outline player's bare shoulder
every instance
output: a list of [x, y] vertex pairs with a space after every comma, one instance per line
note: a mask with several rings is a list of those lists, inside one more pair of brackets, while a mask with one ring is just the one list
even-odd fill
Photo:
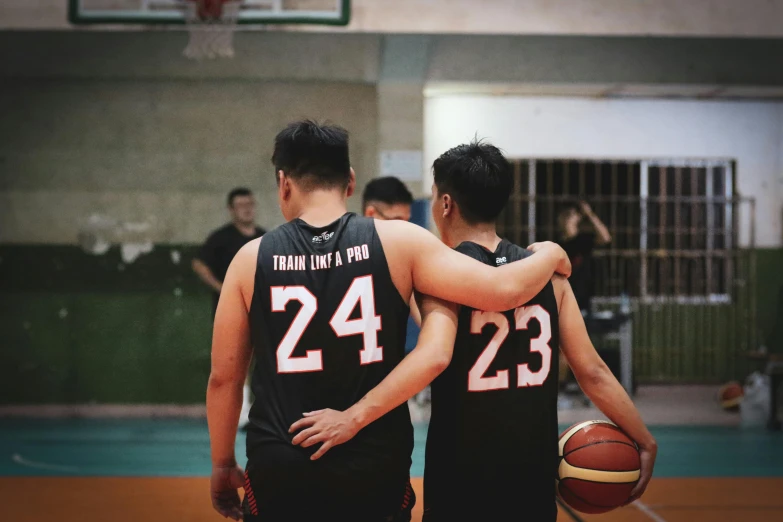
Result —
[[248, 242], [240, 249], [235, 257], [234, 261], [237, 261], [240, 267], [245, 268], [249, 265], [255, 266], [259, 250], [263, 237], [259, 237]]
[[423, 228], [408, 221], [396, 220], [374, 220], [376, 229], [381, 239], [387, 238], [393, 240], [399, 240], [410, 234], [418, 235], [422, 232], [426, 232]]
[[375, 220], [375, 226], [379, 237], [385, 249], [391, 248], [400, 253], [407, 253], [415, 250], [417, 245], [423, 242], [437, 240], [430, 232], [420, 226], [406, 221], [396, 220]]
[[242, 294], [248, 309], [252, 300], [254, 290], [256, 269], [260, 246], [263, 237], [252, 240], [247, 243], [241, 248], [233, 259], [226, 277], [226, 282], [233, 280]]
[[422, 227], [411, 223], [399, 220], [374, 220], [376, 230], [384, 251], [393, 283], [404, 300], [410, 301], [412, 289], [412, 268], [415, 254], [420, 247], [422, 241], [426, 241], [428, 236], [433, 240], [438, 240]]

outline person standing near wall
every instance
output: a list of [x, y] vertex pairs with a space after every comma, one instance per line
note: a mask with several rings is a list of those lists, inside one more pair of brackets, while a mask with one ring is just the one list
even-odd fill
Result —
[[[595, 246], [602, 246], [611, 243], [612, 238], [606, 226], [594, 212], [588, 203], [581, 200], [577, 206], [571, 205], [562, 210], [558, 218], [558, 223], [561, 235], [559, 243], [566, 252], [572, 264], [572, 274], [569, 280], [579, 307], [585, 316], [589, 314], [591, 302], [594, 291], [593, 280], [594, 276], [592, 264], [592, 256]], [[581, 227], [584, 221], [588, 221], [589, 227]]]
[[[594, 291], [594, 273], [592, 261], [592, 255], [595, 247], [609, 244], [613, 240], [606, 226], [594, 212], [588, 203], [582, 200], [577, 205], [569, 205], [562, 210], [558, 216], [558, 225], [560, 233], [559, 243], [567, 254], [572, 264], [572, 272], [569, 282], [578, 306], [586, 320], [587, 331], [591, 332], [591, 323], [588, 319], [591, 312], [591, 302]], [[561, 357], [559, 372], [560, 386], [568, 390], [576, 386], [565, 360]], [[585, 221], [589, 222], [587, 228], [581, 224]]]
[[[231, 218], [231, 222], [211, 233], [192, 262], [192, 267], [197, 276], [213, 291], [213, 318], [216, 310], [223, 282], [231, 262], [239, 250], [246, 244], [254, 239], [261, 237], [266, 231], [255, 223], [255, 200], [251, 191], [244, 187], [236, 187], [228, 194], [227, 205]], [[247, 426], [250, 407], [250, 388], [247, 382], [244, 387], [242, 411], [240, 417], [240, 425], [243, 429]]]

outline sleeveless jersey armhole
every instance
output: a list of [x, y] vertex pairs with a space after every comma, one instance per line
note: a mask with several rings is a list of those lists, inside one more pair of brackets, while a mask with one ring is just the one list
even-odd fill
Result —
[[[263, 239], [259, 242], [258, 252], [256, 258], [255, 273], [253, 279], [253, 295], [250, 301], [250, 306], [247, 311], [248, 316], [252, 316], [255, 306], [262, 306], [257, 303], [259, 289], [263, 288], [264, 281], [265, 281], [262, 263], [262, 251], [264, 247], [264, 242]], [[267, 244], [272, 240], [271, 238], [267, 240]]]

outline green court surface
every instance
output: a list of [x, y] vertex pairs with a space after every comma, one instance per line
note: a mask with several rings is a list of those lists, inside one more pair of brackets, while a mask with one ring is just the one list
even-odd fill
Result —
[[[210, 470], [208, 433], [205, 420], [75, 419], [38, 420], [5, 418], [0, 423], [0, 476], [105, 476], [128, 477], [195, 477], [208, 475]], [[676, 427], [651, 427], [660, 446], [655, 472], [656, 477], [783, 477], [783, 433], [724, 427]], [[412, 476], [422, 476], [426, 425], [417, 425], [415, 432], [416, 445], [413, 456]], [[244, 436], [240, 435], [237, 444], [237, 458], [244, 465]]]

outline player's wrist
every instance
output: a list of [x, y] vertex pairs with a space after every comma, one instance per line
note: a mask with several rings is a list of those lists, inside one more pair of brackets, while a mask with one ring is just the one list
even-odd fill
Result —
[[553, 243], [547, 248], [541, 251], [545, 253], [552, 264], [554, 272], [568, 277], [570, 274], [570, 261], [566, 253], [559, 245]]
[[360, 431], [362, 429], [373, 420], [370, 415], [369, 409], [367, 406], [367, 401], [363, 399], [345, 411], [355, 428], [356, 432]]
[[657, 452], [657, 443], [655, 439], [651, 435], [641, 441], [637, 441], [637, 445], [643, 450], [650, 452]]
[[212, 468], [215, 469], [229, 468], [233, 468], [237, 466], [237, 462], [234, 455], [229, 456], [221, 457], [212, 459]]

